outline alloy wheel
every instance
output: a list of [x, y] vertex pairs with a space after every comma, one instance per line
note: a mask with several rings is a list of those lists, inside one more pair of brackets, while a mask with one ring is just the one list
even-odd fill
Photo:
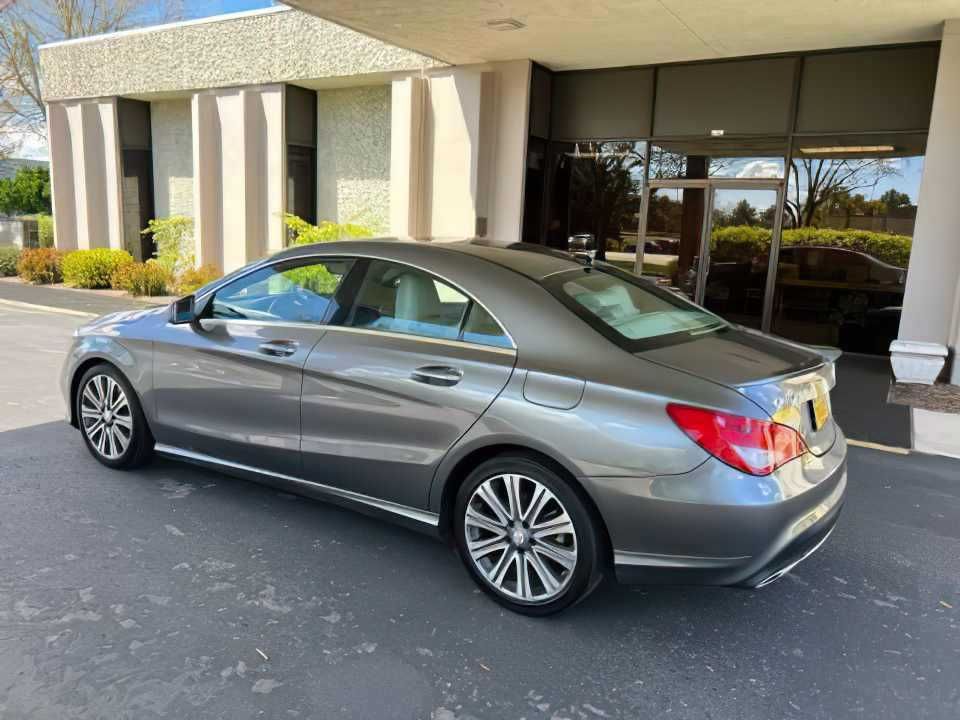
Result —
[[80, 408], [81, 421], [84, 432], [91, 444], [101, 456], [110, 460], [117, 460], [125, 453], [133, 437], [133, 418], [129, 401], [123, 389], [115, 379], [105, 374], [97, 374], [90, 378], [85, 384], [81, 393]]
[[577, 534], [570, 516], [558, 498], [543, 484], [525, 475], [513, 474], [501, 474], [485, 479], [473, 492], [465, 509], [464, 528], [467, 550], [474, 566], [487, 583], [506, 596], [527, 603], [544, 603], [556, 598], [567, 588], [576, 568], [578, 553]]

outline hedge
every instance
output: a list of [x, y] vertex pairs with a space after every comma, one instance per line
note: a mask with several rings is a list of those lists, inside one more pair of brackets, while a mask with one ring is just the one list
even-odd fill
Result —
[[63, 259], [62, 266], [62, 271], [64, 282], [75, 287], [84, 288], [111, 288], [111, 278], [119, 267], [133, 263], [133, 258], [126, 250], [102, 248], [86, 250], [79, 250], [68, 253]]
[[[912, 240], [910, 236], [860, 230], [804, 227], [795, 229], [783, 229], [782, 234], [782, 246], [828, 246], [863, 252], [891, 265], [906, 268], [908, 264]], [[772, 232], [768, 229], [742, 225], [713, 229], [711, 236], [711, 259], [723, 261], [743, 261], [766, 253]]]
[[111, 287], [126, 291], [135, 296], [157, 296], [166, 294], [171, 281], [170, 272], [154, 259], [146, 262], [132, 262], [122, 264], [116, 268], [111, 277]]
[[53, 248], [34, 248], [21, 251], [17, 267], [17, 272], [20, 277], [29, 282], [37, 284], [57, 283], [62, 279], [61, 264], [63, 257], [63, 253]]
[[2, 247], [0, 250], [0, 277], [13, 276], [17, 274], [17, 266], [21, 251], [18, 247]]

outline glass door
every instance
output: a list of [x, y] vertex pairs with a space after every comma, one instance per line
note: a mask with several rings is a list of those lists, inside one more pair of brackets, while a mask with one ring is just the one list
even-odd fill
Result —
[[779, 237], [782, 220], [777, 211], [782, 207], [782, 182], [760, 181], [729, 179], [652, 181], [646, 194], [634, 271], [691, 299], [732, 322], [760, 329], [768, 329], [774, 277], [770, 274], [771, 258]]
[[779, 233], [777, 218], [780, 196], [779, 188], [730, 187], [714, 186], [711, 190], [708, 262], [705, 267], [705, 279], [702, 303], [704, 307], [732, 322], [760, 329], [764, 327], [765, 312], [770, 276], [770, 259], [774, 235]]

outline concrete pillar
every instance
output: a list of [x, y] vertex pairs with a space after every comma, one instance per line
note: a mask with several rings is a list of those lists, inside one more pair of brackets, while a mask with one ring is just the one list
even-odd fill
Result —
[[48, 127], [51, 155], [56, 245], [63, 249], [85, 249], [99, 247], [123, 248], [121, 201], [119, 136], [117, 125], [116, 99], [109, 99], [67, 103], [53, 103], [48, 106]]
[[947, 21], [944, 26], [940, 57], [919, 197], [916, 223], [898, 339], [930, 343], [951, 348], [953, 360], [950, 382], [960, 385], [960, 362], [957, 358], [958, 336], [960, 320], [960, 237], [957, 230], [960, 226], [960, 205], [957, 201], [955, 171], [960, 162], [960, 19]]
[[280, 84], [237, 89], [214, 90], [195, 94], [193, 98], [194, 219], [197, 261], [201, 264], [213, 264], [228, 272], [283, 247], [284, 170], [283, 123], [283, 90]]
[[420, 237], [429, 233], [422, 206], [425, 192], [423, 159], [424, 125], [427, 96], [427, 82], [418, 76], [393, 80], [391, 88], [391, 143], [390, 172], [390, 233], [397, 236]]
[[490, 155], [492, 162], [489, 172], [489, 199], [487, 209], [488, 221], [487, 236], [496, 242], [506, 244], [521, 241], [525, 180], [532, 64], [529, 60], [520, 60], [492, 64], [491, 76], [496, 77], [495, 111], [493, 115], [493, 135], [490, 146], [494, 149]]

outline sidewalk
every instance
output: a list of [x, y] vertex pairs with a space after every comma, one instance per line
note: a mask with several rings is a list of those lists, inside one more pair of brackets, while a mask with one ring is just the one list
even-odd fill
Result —
[[60, 309], [75, 313], [83, 313], [96, 316], [118, 311], [154, 307], [167, 304], [171, 298], [135, 298], [112, 291], [101, 291], [81, 290], [62, 287], [40, 286], [23, 283], [17, 278], [1, 278], [0, 283], [0, 304], [4, 301]]

